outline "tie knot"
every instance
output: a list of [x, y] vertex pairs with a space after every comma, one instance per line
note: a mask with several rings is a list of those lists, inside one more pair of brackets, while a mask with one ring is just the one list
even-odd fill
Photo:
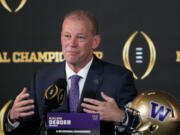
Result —
[[74, 75], [72, 76], [71, 77], [71, 82], [74, 83], [78, 83], [81, 77], [78, 75]]

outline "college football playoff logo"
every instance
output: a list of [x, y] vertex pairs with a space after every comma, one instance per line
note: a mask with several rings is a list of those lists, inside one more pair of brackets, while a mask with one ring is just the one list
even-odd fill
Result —
[[[142, 40], [141, 43], [139, 39], [138, 39], [135, 45], [136, 46], [133, 51], [133, 53], [132, 55], [132, 51], [130, 51], [130, 48], [133, 43], [132, 42], [135, 38], [138, 33], [137, 31], [133, 33], [126, 42], [124, 46], [122, 55], [124, 64], [124, 66], [128, 69], [133, 72], [133, 75], [135, 79], [143, 79], [147, 77], [150, 73], [152, 70], [155, 64], [156, 58], [156, 52], [155, 47], [152, 41], [149, 36], [142, 31], [139, 32], [143, 39], [140, 40]], [[135, 70], [133, 70], [132, 65], [136, 65], [134, 67], [137, 71], [137, 66], [138, 64], [143, 66], [143, 70], [141, 68], [140, 72], [142, 73], [142, 71], [145, 70], [143, 73], [142, 75], [139, 75], [140, 77], [135, 73]], [[135, 62], [132, 64], [131, 63], [129, 55], [130, 52], [131, 52], [131, 58], [134, 59]], [[146, 43], [148, 43], [148, 48], [150, 49], [147, 49], [147, 47]], [[144, 63], [146, 62], [147, 68], [146, 67]], [[144, 42], [142, 41], [145, 40]], [[149, 55], [148, 57], [146, 56]], [[145, 69], [144, 68], [145, 66]]]
[[[7, 0], [0, 0], [0, 2], [5, 9], [10, 12], [13, 12], [13, 10], [11, 9], [6, 1]], [[26, 4], [27, 0], [21, 0], [20, 4], [18, 6], [14, 11], [15, 13], [19, 11], [21, 9], [22, 9], [25, 4]]]
[[10, 104], [11, 104], [12, 100], [9, 100], [3, 107], [0, 111], [0, 135], [5, 135], [4, 130], [4, 120], [5, 114]]

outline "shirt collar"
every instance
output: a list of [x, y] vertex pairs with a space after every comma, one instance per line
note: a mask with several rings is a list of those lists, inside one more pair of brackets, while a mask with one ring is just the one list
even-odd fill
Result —
[[82, 77], [82, 78], [86, 78], [87, 75], [93, 60], [93, 56], [92, 59], [88, 62], [89, 63], [85, 65], [87, 66], [85, 66], [77, 73], [75, 73], [68, 65], [66, 61], [65, 71], [66, 69], [66, 75], [67, 79], [71, 79], [69, 78], [74, 75], [78, 75]]

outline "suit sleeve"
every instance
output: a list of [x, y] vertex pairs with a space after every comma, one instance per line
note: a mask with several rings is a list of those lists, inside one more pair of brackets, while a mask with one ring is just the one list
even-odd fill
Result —
[[119, 89], [117, 95], [116, 101], [120, 108], [123, 109], [124, 109], [124, 106], [128, 103], [132, 101], [137, 95], [137, 91], [135, 87], [134, 80], [132, 73], [128, 70], [126, 70], [128, 71], [124, 73], [120, 79], [120, 84]]
[[[20, 125], [16, 128], [14, 129], [10, 132], [8, 132], [7, 126], [4, 126], [5, 130], [4, 128], [4, 130], [6, 135], [33, 135], [36, 131], [39, 126], [39, 120], [40, 122], [38, 115], [37, 108], [35, 108], [35, 115], [28, 117], [26, 117], [20, 120]], [[33, 77], [30, 89], [28, 89], [30, 94], [30, 98], [34, 99], [35, 101], [35, 105], [36, 107], [36, 103], [35, 88], [36, 72]], [[8, 119], [8, 112], [5, 116], [5, 118], [4, 125], [7, 125], [8, 123], [7, 117]]]

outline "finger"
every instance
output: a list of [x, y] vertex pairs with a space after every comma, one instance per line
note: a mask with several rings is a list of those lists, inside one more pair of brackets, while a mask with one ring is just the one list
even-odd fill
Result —
[[98, 112], [90, 110], [84, 108], [83, 111], [87, 113], [98, 113]]
[[113, 98], [112, 98], [108, 96], [103, 92], [101, 92], [101, 94], [102, 98], [106, 101], [110, 101], [109, 102], [113, 101]]
[[28, 89], [24, 87], [20, 94], [18, 95], [21, 95], [27, 93]]
[[28, 89], [25, 87], [24, 87], [21, 93], [23, 94], [27, 93]]
[[81, 106], [89, 110], [96, 111], [100, 110], [99, 109], [99, 107], [94, 105], [90, 105], [85, 103], [82, 103]]
[[22, 112], [29, 111], [33, 109], [34, 109], [35, 106], [34, 105], [31, 105], [23, 107], [17, 109], [17, 112]]
[[29, 97], [29, 93], [27, 93], [27, 88], [24, 88], [22, 92], [16, 97], [16, 100], [17, 102]]
[[20, 102], [20, 101], [24, 100], [30, 96], [29, 93], [25, 93], [27, 94], [22, 94], [17, 96], [16, 101], [16, 102]]
[[89, 103], [90, 103], [97, 106], [102, 104], [102, 101], [100, 101], [93, 99], [88, 98], [84, 98], [83, 101]]
[[30, 100], [24, 100], [18, 103], [17, 103], [16, 107], [21, 107], [29, 105], [34, 103], [34, 100], [32, 99], [28, 99]]
[[33, 115], [34, 113], [34, 111], [29, 111], [31, 112], [26, 112], [20, 113], [20, 118], [21, 118]]

